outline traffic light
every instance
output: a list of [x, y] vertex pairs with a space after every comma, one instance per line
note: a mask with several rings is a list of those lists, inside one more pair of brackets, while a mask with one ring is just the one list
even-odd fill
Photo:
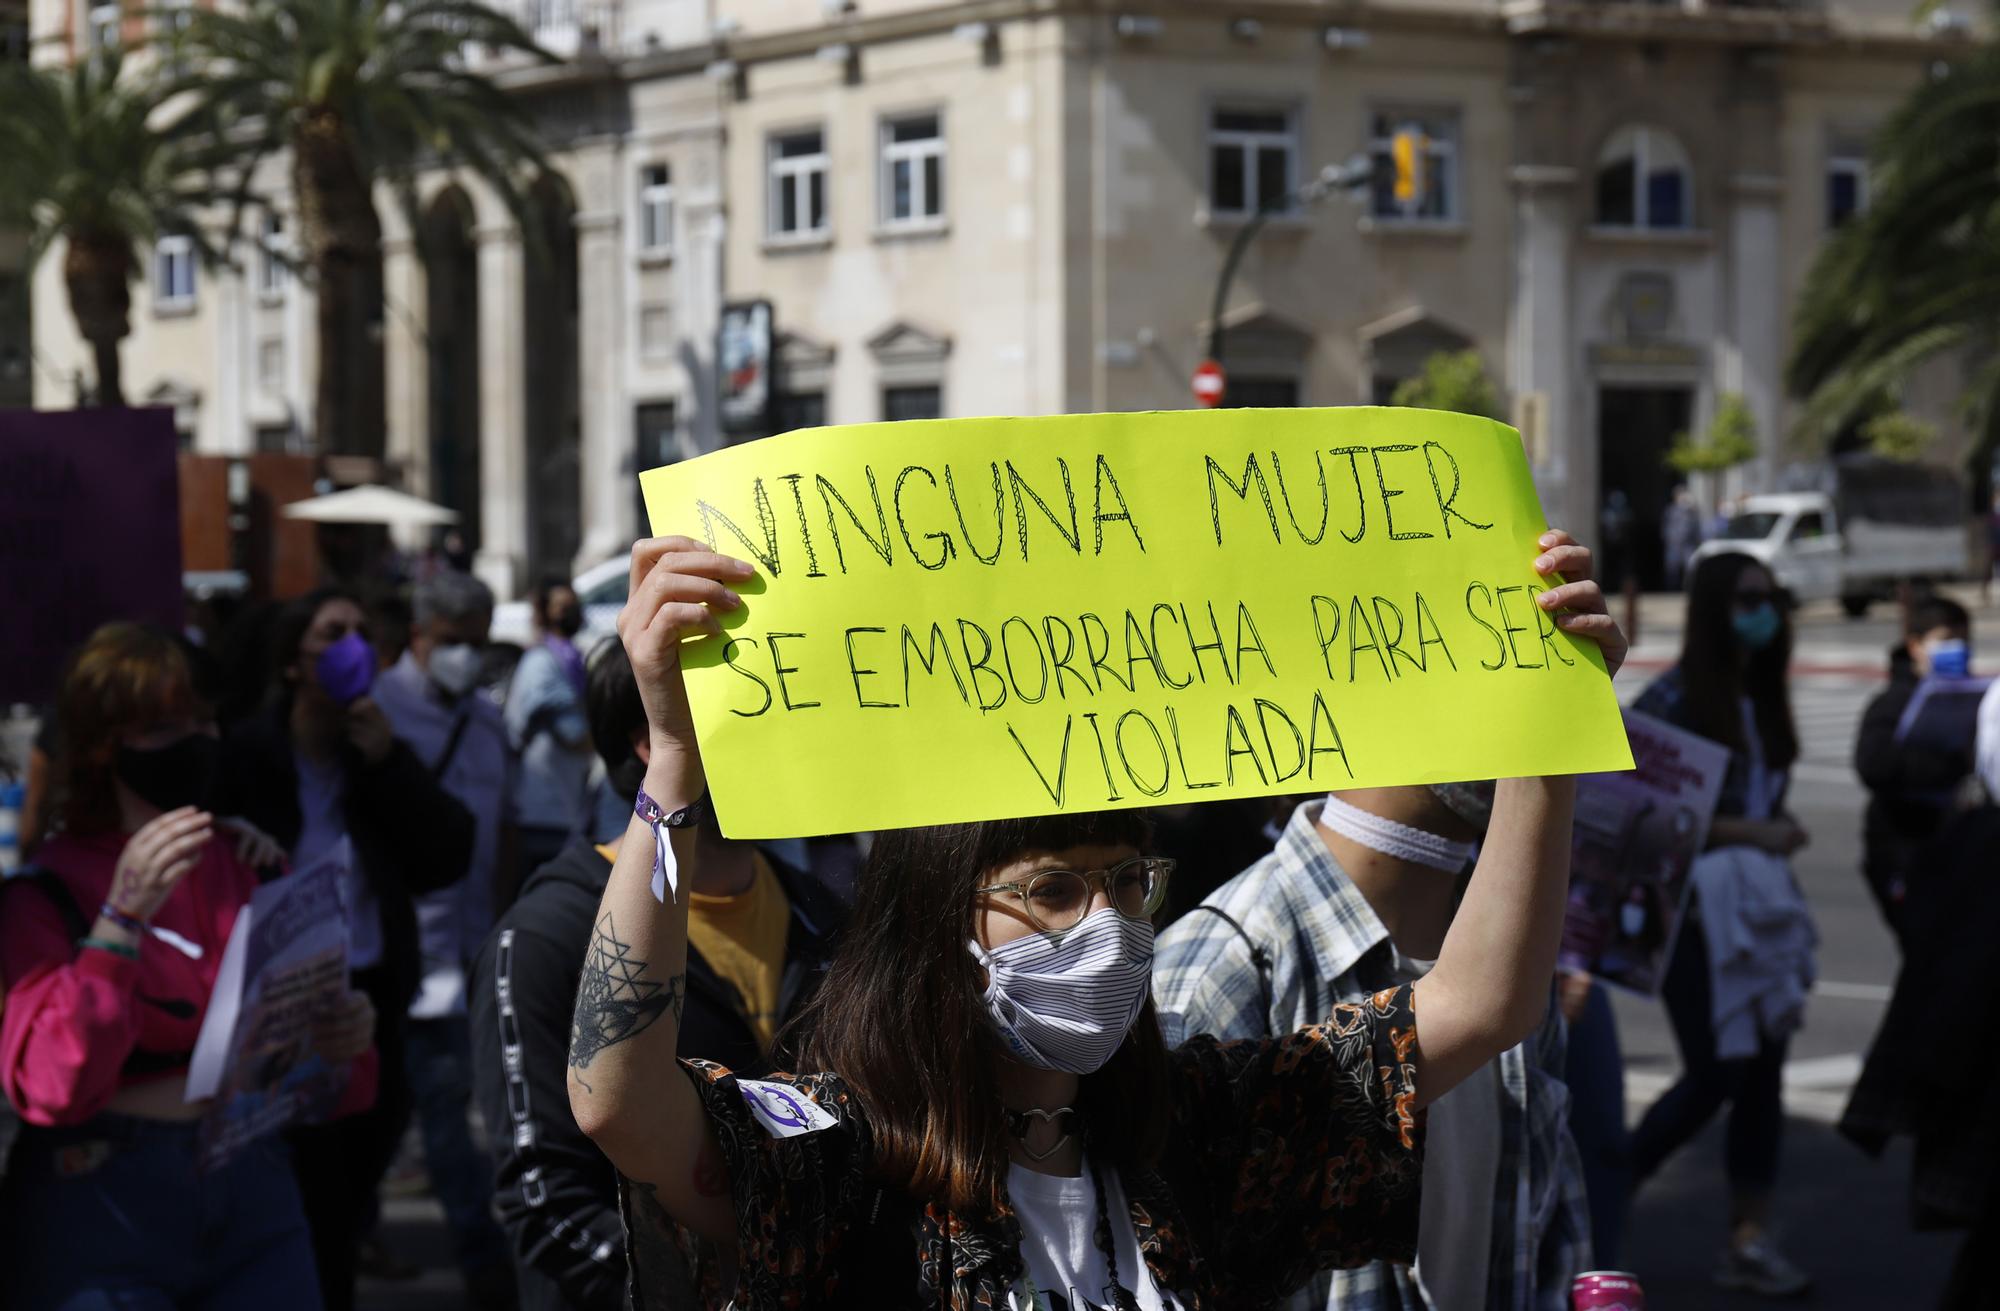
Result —
[[1393, 169], [1392, 196], [1401, 205], [1408, 206], [1418, 201], [1423, 193], [1428, 140], [1421, 128], [1414, 125], [1404, 125], [1396, 130], [1391, 141], [1391, 157]]

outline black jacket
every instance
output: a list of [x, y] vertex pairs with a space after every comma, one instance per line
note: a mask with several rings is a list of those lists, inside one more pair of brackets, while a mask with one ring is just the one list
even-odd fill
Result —
[[[413, 896], [450, 887], [467, 873], [473, 855], [475, 816], [443, 787], [407, 744], [396, 738], [388, 757], [373, 766], [344, 741], [340, 752], [346, 780], [345, 819], [355, 855], [381, 910], [385, 969], [389, 974], [390, 995], [406, 1002], [415, 994], [421, 967]], [[303, 822], [298, 795], [299, 781], [286, 706], [280, 702], [234, 727], [225, 739], [216, 802], [217, 813], [245, 817], [289, 851], [296, 848]]]
[[1935, 837], [1952, 812], [1955, 792], [1973, 772], [1974, 764], [1970, 750], [1945, 750], [1895, 741], [1896, 730], [1919, 684], [1905, 658], [1893, 664], [1891, 682], [1866, 708], [1856, 740], [1855, 769], [1871, 793], [1864, 823], [1864, 874], [1892, 928], [1901, 933], [1904, 916], [1904, 893], [1918, 851]]
[[[566, 1071], [578, 979], [611, 865], [593, 846], [577, 843], [533, 873], [486, 941], [473, 967], [469, 999], [475, 1098], [496, 1145], [495, 1193], [499, 1218], [515, 1253], [521, 1311], [614, 1311], [623, 1305], [626, 1265], [614, 1169], [574, 1122], [568, 1103]], [[768, 1071], [738, 994], [690, 945], [686, 1001], [678, 1041], [681, 1055], [712, 1060], [748, 1074]], [[841, 911], [836, 900], [804, 875], [771, 861], [792, 907], [780, 1004], [781, 1023], [794, 1017], [819, 983]]]
[[1913, 1216], [1919, 1228], [1971, 1226], [1993, 1211], [2000, 1182], [2000, 1046], [1990, 1039], [2000, 1028], [2000, 954], [1991, 947], [2000, 936], [2000, 879], [1995, 878], [1995, 853], [2000, 851], [2000, 806], [1989, 805], [1955, 815], [1920, 855], [1928, 876], [1909, 890], [1904, 958], [1895, 989], [1838, 1128], [1844, 1135], [1878, 1155], [1892, 1136], [1908, 1135], [1915, 1141], [1911, 1159]]

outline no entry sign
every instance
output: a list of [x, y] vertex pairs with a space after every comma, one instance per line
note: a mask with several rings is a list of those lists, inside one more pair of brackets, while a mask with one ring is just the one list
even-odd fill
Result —
[[1204, 406], [1213, 407], [1220, 405], [1225, 393], [1225, 376], [1222, 366], [1213, 359], [1202, 361], [1195, 370], [1192, 379], [1192, 391], [1197, 401]]

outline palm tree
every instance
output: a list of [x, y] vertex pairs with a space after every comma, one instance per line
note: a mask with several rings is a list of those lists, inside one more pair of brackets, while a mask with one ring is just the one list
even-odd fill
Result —
[[1979, 484], [2000, 442], [2000, 354], [1993, 351], [2000, 322], [2000, 46], [1988, 45], [1940, 71], [1909, 96], [1874, 142], [1871, 206], [1834, 236], [1818, 257], [1795, 313], [1794, 348], [1786, 374], [1792, 392], [1808, 399], [1800, 434], [1823, 445], [1836, 433], [1874, 415], [1913, 369], [1946, 353], [1979, 352], [1983, 359], [1965, 391], [1965, 409], [1976, 435], [1969, 463]]
[[317, 293], [318, 365], [314, 423], [322, 451], [379, 454], [384, 420], [380, 393], [370, 385], [370, 359], [380, 348], [371, 337], [374, 278], [379, 277], [381, 230], [374, 185], [386, 180], [415, 220], [415, 173], [426, 164], [463, 164], [485, 179], [517, 215], [528, 213], [522, 182], [545, 164], [531, 124], [517, 102], [488, 78], [464, 67], [467, 47], [517, 51], [550, 60], [515, 22], [476, 0], [251, 0], [240, 7], [186, 11], [171, 40], [170, 60], [188, 72], [178, 83], [233, 151], [239, 195], [249, 196], [251, 175], [266, 158], [288, 149], [305, 263]]
[[0, 218], [21, 224], [28, 232], [31, 264], [59, 240], [64, 241], [63, 274], [73, 316], [95, 359], [95, 379], [90, 399], [97, 405], [124, 405], [119, 346], [129, 332], [130, 284], [145, 267], [143, 255], [163, 233], [187, 234], [205, 259], [217, 258], [196, 217], [215, 197], [207, 145], [184, 114], [161, 123], [162, 90], [156, 81], [126, 74], [116, 48], [84, 57], [68, 69], [48, 70], [12, 62], [0, 69], [0, 203]]

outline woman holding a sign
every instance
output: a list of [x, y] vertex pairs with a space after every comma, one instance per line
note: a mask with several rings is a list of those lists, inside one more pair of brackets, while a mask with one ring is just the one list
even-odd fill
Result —
[[[319, 1297], [300, 1196], [280, 1140], [258, 1140], [205, 1176], [197, 1171], [202, 1120], [212, 1103], [186, 1097], [188, 1067], [233, 928], [259, 881], [249, 857], [263, 840], [225, 838], [208, 806], [219, 746], [210, 710], [195, 692], [186, 655], [172, 633], [132, 624], [112, 624], [95, 633], [72, 662], [58, 697], [65, 826], [38, 851], [39, 870], [9, 882], [0, 910], [0, 983], [7, 995], [0, 1027], [0, 1082], [25, 1123], [0, 1194], [0, 1300], [26, 1311], [89, 1306], [318, 1307]], [[365, 995], [349, 992], [344, 1007], [315, 1026], [317, 1050], [330, 1064], [353, 1060], [368, 1049], [374, 1014]], [[348, 1084], [351, 1107], [373, 1094], [372, 1064]]]
[[[628, 1180], [636, 1281], [643, 1301], [675, 1224], [735, 1248], [734, 1303], [745, 1308], [805, 1305], [1184, 1308], [1272, 1300], [1324, 1268], [1414, 1253], [1425, 1105], [1534, 1028], [1546, 1000], [1563, 912], [1573, 787], [1565, 778], [1501, 782], [1488, 841], [1434, 971], [1418, 983], [1331, 1008], [1325, 1022], [1274, 1041], [1163, 1047], [1148, 1001], [1152, 924], [1172, 863], [1148, 857], [1146, 825], [1129, 810], [885, 832], [877, 840], [850, 928], [808, 1025], [801, 1075], [748, 1081], [712, 1065], [675, 1059], [686, 955], [686, 829], [704, 805], [704, 774], [679, 663], [682, 639], [715, 632], [754, 570], [684, 538], [656, 538], [634, 549], [631, 597], [619, 622], [651, 720], [652, 756], [631, 827], [609, 880], [579, 993], [569, 1075], [575, 1116]], [[1566, 630], [1601, 642], [1614, 665], [1623, 646], [1580, 545], [1550, 532], [1535, 567], [1570, 578], [1544, 600]]]

